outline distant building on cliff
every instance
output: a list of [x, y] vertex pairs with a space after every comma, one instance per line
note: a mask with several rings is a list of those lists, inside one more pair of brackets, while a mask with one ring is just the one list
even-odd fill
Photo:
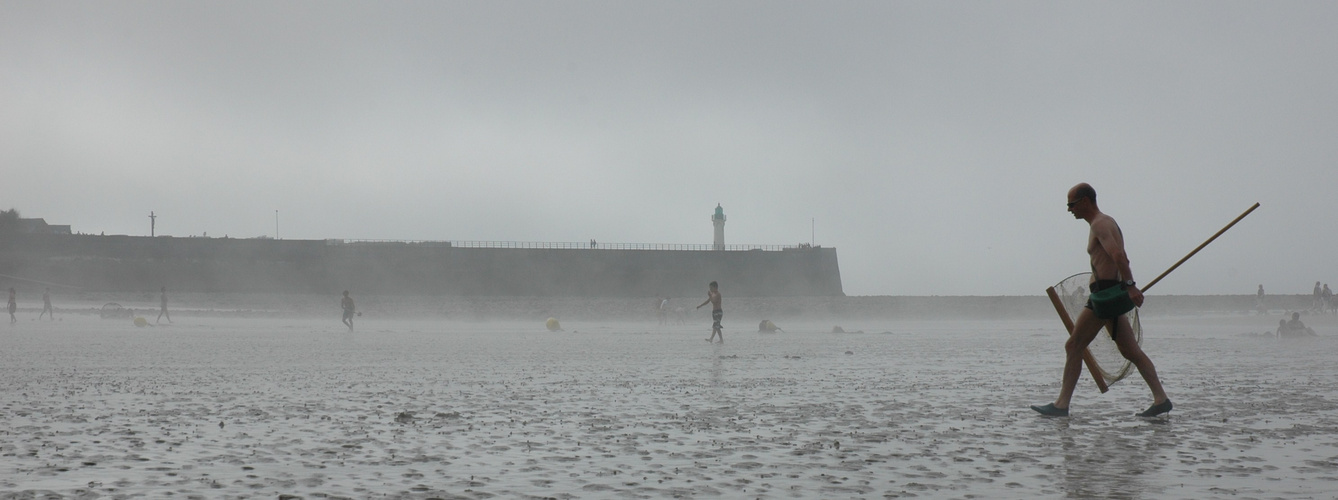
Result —
[[50, 225], [42, 218], [20, 218], [18, 221], [20, 232], [26, 234], [72, 234], [70, 225]]

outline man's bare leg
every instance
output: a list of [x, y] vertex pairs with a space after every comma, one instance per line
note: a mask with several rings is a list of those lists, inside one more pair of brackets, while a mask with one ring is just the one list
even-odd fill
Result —
[[1137, 369], [1152, 393], [1154, 400], [1153, 406], [1138, 415], [1142, 416], [1154, 416], [1171, 411], [1172, 405], [1161, 384], [1154, 364], [1138, 344], [1132, 334], [1132, 328], [1126, 317], [1120, 317], [1117, 324], [1119, 329], [1115, 341], [1122, 355], [1132, 363]]
[[1150, 358], [1141, 348], [1132, 335], [1132, 328], [1127, 318], [1121, 317], [1119, 321], [1119, 333], [1116, 337], [1116, 343], [1122, 355], [1132, 363], [1139, 371], [1154, 396], [1154, 403], [1160, 403], [1168, 399], [1161, 384], [1154, 365]]
[[1054, 403], [1055, 408], [1064, 409], [1068, 408], [1078, 380], [1081, 374], [1083, 359], [1083, 353], [1101, 330], [1104, 322], [1095, 316], [1093, 311], [1084, 308], [1080, 313], [1074, 325], [1073, 333], [1065, 344], [1066, 360], [1063, 372], [1061, 391]]

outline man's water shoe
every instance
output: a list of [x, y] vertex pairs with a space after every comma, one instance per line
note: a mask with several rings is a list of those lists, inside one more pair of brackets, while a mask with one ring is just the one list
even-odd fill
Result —
[[1172, 401], [1168, 399], [1163, 402], [1149, 407], [1146, 411], [1136, 414], [1140, 417], [1154, 417], [1171, 411], [1173, 407]]
[[1044, 416], [1053, 417], [1066, 417], [1070, 414], [1067, 408], [1058, 408], [1052, 403], [1042, 406], [1031, 405], [1030, 408]]

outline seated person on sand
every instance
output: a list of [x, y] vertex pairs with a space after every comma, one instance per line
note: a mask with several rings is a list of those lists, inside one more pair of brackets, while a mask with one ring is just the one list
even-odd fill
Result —
[[1292, 319], [1285, 324], [1285, 330], [1280, 323], [1279, 332], [1279, 336], [1287, 335], [1294, 336], [1311, 336], [1316, 335], [1312, 329], [1304, 325], [1299, 318], [1299, 312], [1293, 312]]
[[759, 324], [759, 333], [774, 333], [778, 331], [784, 332], [770, 320], [762, 320]]

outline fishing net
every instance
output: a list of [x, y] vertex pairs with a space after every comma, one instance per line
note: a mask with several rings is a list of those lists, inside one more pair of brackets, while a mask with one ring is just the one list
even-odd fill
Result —
[[[1123, 357], [1110, 334], [1111, 325], [1109, 323], [1094, 339], [1087, 348], [1098, 366], [1098, 370], [1107, 385], [1111, 385], [1127, 376], [1133, 368], [1132, 363]], [[1054, 288], [1067, 312], [1075, 321], [1088, 299], [1091, 273], [1085, 272], [1070, 276], [1057, 284]], [[1135, 341], [1141, 346], [1142, 334], [1137, 307], [1124, 315], [1130, 322]]]

